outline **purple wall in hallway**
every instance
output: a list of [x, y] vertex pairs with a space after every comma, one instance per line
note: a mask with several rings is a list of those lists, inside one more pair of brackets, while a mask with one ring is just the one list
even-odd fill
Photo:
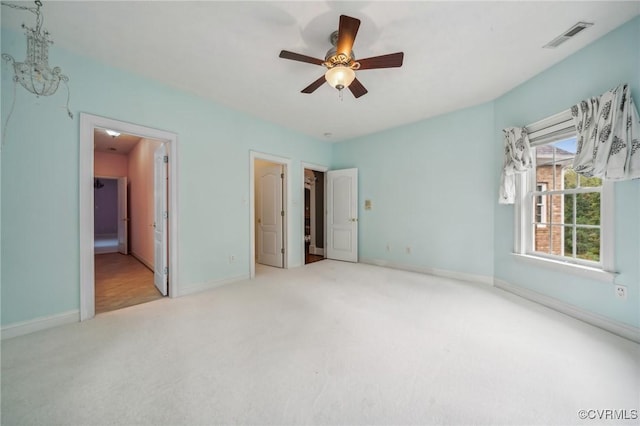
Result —
[[94, 187], [95, 214], [94, 215], [94, 234], [98, 235], [107, 234], [117, 234], [117, 202], [118, 196], [117, 179], [111, 179], [99, 178], [99, 180], [104, 186], [98, 189]]

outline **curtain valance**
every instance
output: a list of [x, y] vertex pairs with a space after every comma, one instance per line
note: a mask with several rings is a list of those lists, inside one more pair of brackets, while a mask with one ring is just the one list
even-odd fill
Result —
[[515, 175], [529, 170], [532, 166], [532, 162], [528, 134], [525, 128], [510, 127], [503, 130], [505, 143], [504, 158], [504, 166], [502, 172], [499, 199], [499, 204], [514, 204], [516, 192], [515, 189]]
[[599, 96], [584, 100], [571, 108], [578, 136], [577, 143], [577, 150], [573, 165], [576, 172], [589, 177], [599, 177], [612, 180], [624, 180], [640, 178], [640, 119], [627, 84], [623, 84]]

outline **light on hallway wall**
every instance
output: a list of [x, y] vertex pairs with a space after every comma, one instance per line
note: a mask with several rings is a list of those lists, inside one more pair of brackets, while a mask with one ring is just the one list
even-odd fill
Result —
[[107, 129], [105, 129], [105, 132], [110, 136], [113, 138], [119, 137], [118, 136], [122, 133], [113, 130]]

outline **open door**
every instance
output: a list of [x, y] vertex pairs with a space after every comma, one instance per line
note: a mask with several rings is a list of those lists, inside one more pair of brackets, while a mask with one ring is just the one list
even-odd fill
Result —
[[327, 191], [327, 257], [331, 259], [353, 262], [358, 262], [358, 195], [357, 168], [340, 170], [328, 171], [326, 175]]
[[128, 255], [128, 223], [129, 219], [127, 213], [127, 177], [120, 177], [117, 181], [117, 217], [118, 223], [117, 227], [118, 247], [118, 252], [125, 255]]
[[261, 165], [255, 169], [256, 177], [256, 215], [257, 247], [257, 263], [282, 268], [284, 267], [284, 232], [283, 228], [284, 220], [283, 194], [284, 176], [283, 166], [275, 164]]
[[167, 221], [168, 217], [167, 208], [167, 161], [166, 146], [163, 142], [154, 152], [154, 283], [163, 296], [167, 296], [168, 270], [167, 245]]

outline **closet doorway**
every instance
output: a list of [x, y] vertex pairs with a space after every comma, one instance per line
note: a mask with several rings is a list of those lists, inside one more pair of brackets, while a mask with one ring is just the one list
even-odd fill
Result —
[[291, 160], [271, 154], [249, 151], [249, 176], [250, 246], [250, 278], [254, 278], [256, 274], [256, 263], [285, 269], [289, 267], [291, 253], [289, 249], [290, 226], [289, 213], [292, 209], [291, 180], [287, 178], [291, 167]]
[[307, 264], [326, 259], [326, 215], [325, 176], [326, 168], [317, 166], [303, 164], [303, 184], [304, 198], [303, 218], [304, 252], [304, 263]]

